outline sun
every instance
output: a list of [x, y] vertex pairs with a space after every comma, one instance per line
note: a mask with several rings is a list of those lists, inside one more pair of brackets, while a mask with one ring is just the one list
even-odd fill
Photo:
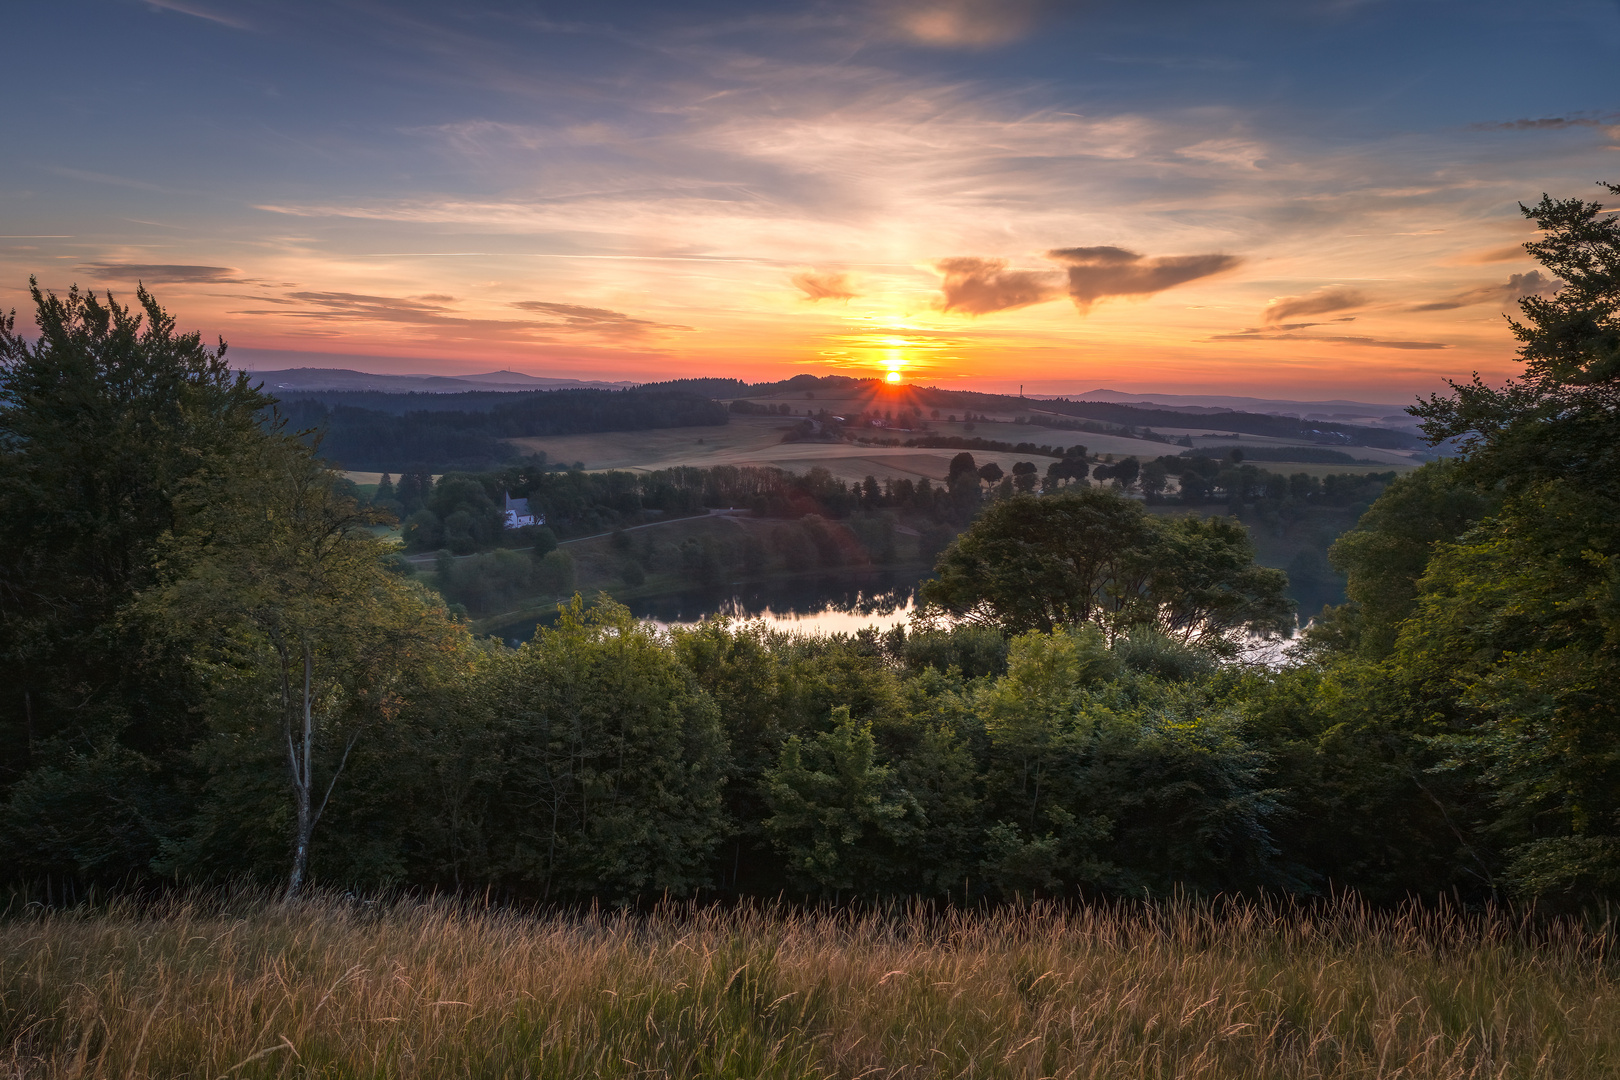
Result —
[[901, 381], [901, 372], [898, 370], [889, 370], [886, 376], [886, 382], [890, 384], [899, 384]]

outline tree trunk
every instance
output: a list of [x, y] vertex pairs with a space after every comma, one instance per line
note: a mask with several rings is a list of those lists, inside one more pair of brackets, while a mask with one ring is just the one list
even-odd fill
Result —
[[301, 755], [289, 737], [289, 752], [291, 756], [296, 810], [296, 833], [293, 854], [293, 863], [285, 896], [288, 901], [298, 898], [305, 881], [309, 846], [313, 827], [311, 798], [313, 730], [312, 717], [312, 671], [313, 661], [310, 646], [306, 643], [303, 649], [302, 740]]

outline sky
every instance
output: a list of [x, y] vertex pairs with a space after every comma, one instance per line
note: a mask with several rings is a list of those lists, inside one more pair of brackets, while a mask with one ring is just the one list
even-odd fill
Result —
[[1518, 207], [1543, 195], [1603, 199], [1597, 180], [1620, 180], [1620, 4], [1613, 0], [1233, 0], [1219, 4], [1160, 0], [831, 0], [803, 3], [386, 3], [349, 0], [87, 0], [15, 6], [7, 15], [7, 148], [0, 156], [0, 304], [30, 326], [29, 276], [58, 293], [76, 284], [128, 301], [142, 281], [186, 328], [225, 338], [239, 365], [457, 374], [504, 369], [545, 376], [636, 381], [711, 374], [760, 381], [811, 371], [1034, 393], [1122, 390], [1405, 402], [1476, 372], [1495, 382], [1517, 370], [1506, 318], [1521, 297], [1558, 287], [1520, 248], [1535, 234]]

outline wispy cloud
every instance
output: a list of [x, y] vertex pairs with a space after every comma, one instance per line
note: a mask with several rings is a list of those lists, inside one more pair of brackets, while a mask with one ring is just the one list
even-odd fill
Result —
[[1368, 302], [1366, 295], [1358, 290], [1337, 285], [1319, 288], [1303, 295], [1278, 298], [1271, 301], [1264, 313], [1264, 320], [1269, 325], [1278, 324], [1284, 320], [1304, 316], [1325, 314], [1364, 307]]
[[929, 46], [958, 48], [1002, 45], [1022, 37], [1031, 30], [1041, 6], [1038, 0], [889, 0], [878, 8], [889, 24], [905, 38], [915, 43]]
[[676, 324], [664, 324], [648, 320], [633, 318], [626, 314], [612, 310], [564, 303], [537, 301], [518, 301], [511, 304], [514, 308], [555, 317], [558, 321], [546, 325], [560, 329], [589, 331], [617, 336], [638, 336], [655, 330], [689, 332], [693, 327]]
[[1427, 351], [1448, 349], [1453, 347], [1446, 343], [1416, 340], [1394, 340], [1363, 336], [1335, 335], [1315, 335], [1290, 332], [1277, 332], [1281, 328], [1259, 327], [1229, 333], [1212, 335], [1205, 340], [1217, 342], [1248, 341], [1299, 341], [1341, 345], [1353, 345], [1383, 349]]
[[500, 319], [469, 313], [451, 306], [455, 298], [441, 294], [424, 294], [409, 298], [334, 291], [297, 291], [282, 297], [251, 298], [282, 306], [278, 309], [246, 310], [238, 313], [265, 315], [327, 323], [391, 324], [424, 328], [431, 336], [493, 340], [557, 340], [556, 335], [595, 337], [607, 340], [640, 338], [659, 332], [686, 332], [692, 327], [634, 318], [624, 313], [597, 307], [546, 301], [515, 301], [506, 306], [544, 317], [540, 319]]
[[241, 276], [242, 272], [233, 268], [201, 265], [167, 264], [106, 263], [85, 263], [75, 268], [77, 272], [88, 274], [97, 278], [122, 281], [140, 281], [151, 284], [254, 284], [252, 280]]
[[1501, 122], [1491, 122], [1477, 123], [1469, 125], [1471, 130], [1525, 131], [1548, 130], [1557, 130], [1584, 127], [1606, 127], [1615, 123], [1617, 116], [1612, 114], [1603, 118], [1587, 116], [1566, 116], [1535, 118], [1524, 118]]
[[1494, 303], [1507, 308], [1530, 296], [1548, 296], [1557, 292], [1564, 284], [1561, 280], [1544, 274], [1538, 269], [1529, 272], [1511, 275], [1507, 282], [1482, 285], [1458, 293], [1447, 299], [1411, 306], [1405, 310], [1416, 312], [1445, 311], [1479, 304]]
[[811, 301], [819, 301], [824, 299], [847, 300], [854, 299], [859, 295], [855, 290], [846, 272], [827, 272], [805, 271], [792, 275], [790, 281]]
[[146, 0], [147, 4], [152, 8], [180, 13], [235, 29], [250, 30], [255, 28], [237, 16], [216, 11], [210, 6], [188, 0]]

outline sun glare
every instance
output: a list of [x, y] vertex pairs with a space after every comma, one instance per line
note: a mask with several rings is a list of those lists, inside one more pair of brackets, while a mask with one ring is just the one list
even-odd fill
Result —
[[897, 384], [901, 382], [901, 373], [897, 370], [889, 370], [886, 376], [886, 382], [890, 384]]

